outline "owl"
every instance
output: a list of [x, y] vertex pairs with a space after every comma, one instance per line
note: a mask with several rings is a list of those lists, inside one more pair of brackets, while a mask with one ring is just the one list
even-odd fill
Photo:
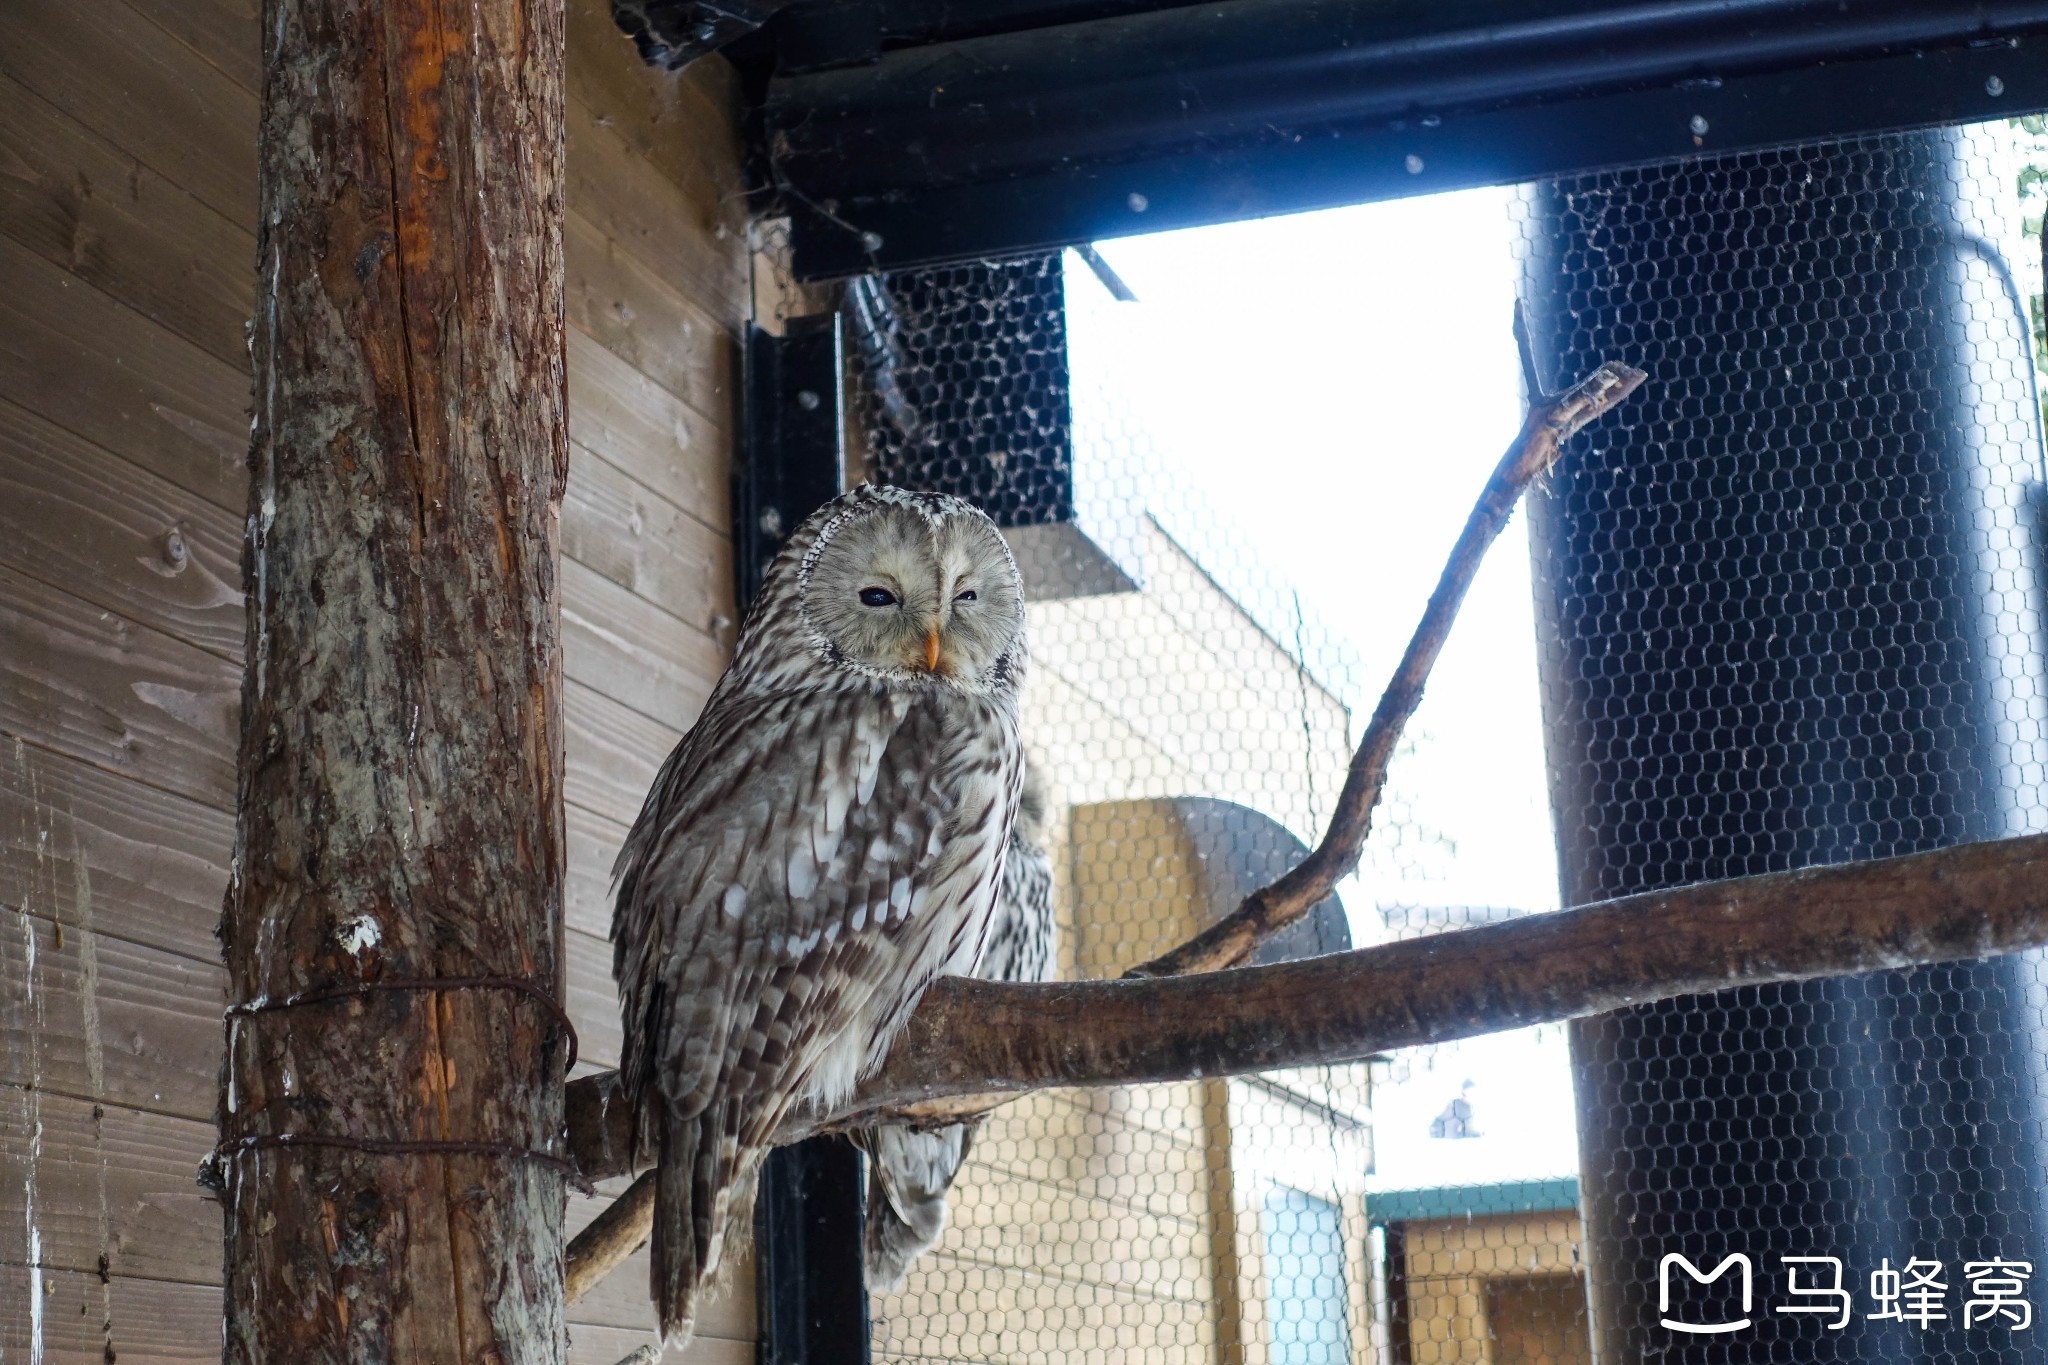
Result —
[[[955, 1124], [925, 1132], [903, 1125], [883, 1125], [851, 1134], [870, 1157], [865, 1246], [866, 1280], [871, 1291], [886, 1293], [899, 1287], [911, 1262], [935, 1243], [945, 1223], [947, 1193], [972, 1144], [978, 1124]], [[974, 974], [989, 980], [1038, 981], [1050, 979], [1056, 966], [1051, 863], [1043, 841], [1045, 811], [1043, 794], [1028, 768], [1003, 870], [997, 906], [983, 958]]]
[[796, 1104], [837, 1104], [877, 1064], [931, 980], [974, 969], [993, 914], [1022, 781], [1017, 704], [1027, 665], [1023, 595], [1017, 567], [993, 522], [956, 498], [865, 485], [825, 505], [804, 522], [772, 561], [728, 667], [694, 726], [663, 765], [615, 865], [614, 964], [625, 1027], [621, 1077], [634, 1105], [641, 1149], [657, 1166], [651, 1286], [665, 1340], [687, 1340], [699, 1296], [719, 1265], [726, 1232], [783, 1118]]

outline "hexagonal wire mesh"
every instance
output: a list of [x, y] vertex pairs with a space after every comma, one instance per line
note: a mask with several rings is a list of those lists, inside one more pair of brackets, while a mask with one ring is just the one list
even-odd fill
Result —
[[[1541, 683], [1564, 902], [2036, 830], [2048, 822], [2048, 674], [2038, 533], [2042, 443], [2008, 143], [1981, 131], [1941, 130], [1580, 177], [1521, 190], [1511, 211], [1540, 374], [1556, 385], [1612, 357], [1650, 370], [1644, 393], [1574, 447], [1531, 511]], [[1654, 1004], [1572, 1027], [1581, 1177], [1371, 1189], [1375, 1069], [1361, 1064], [1237, 1080], [1036, 1095], [1005, 1108], [969, 1137], [944, 1233], [872, 1307], [877, 1360], [1495, 1363], [1644, 1360], [2033, 1360], [2031, 1261], [2048, 1242], [2042, 975], [2031, 957]], [[1356, 657], [1217, 517], [1182, 496], [1112, 391], [1069, 374], [1059, 255], [903, 273], [849, 290], [858, 429], [874, 476], [976, 497], [1008, 528], [1028, 579], [1034, 662], [1026, 716], [1061, 975], [1108, 976], [1180, 940], [1297, 859], [1320, 831], [1363, 718]], [[1350, 907], [1378, 938], [1444, 932], [1519, 911], [1399, 903]], [[1369, 857], [1393, 863], [1434, 841], [1394, 784]], [[1265, 960], [1348, 947], [1345, 910], [1333, 903]], [[1477, 1131], [1469, 1099], [1441, 1081], [1434, 1139]], [[1706, 1274], [1732, 1253], [1748, 1259], [1703, 1285], [1665, 1259], [1675, 1253]], [[885, 1218], [899, 1191], [871, 1174], [870, 1206]], [[1430, 1058], [1410, 1053], [1380, 1076], [1426, 1071]]]
[[[1567, 903], [1701, 879], [1908, 852], [2041, 829], [2048, 814], [2040, 544], [2041, 442], [2026, 305], [2014, 278], [2015, 186], [1986, 134], [1941, 130], [1558, 182], [1523, 197], [1526, 277], [1540, 354], [1563, 371], [1615, 352], [1651, 370], [1652, 388], [1576, 457], [1533, 514], [1555, 804]], [[1671, 1252], [1708, 1267], [1735, 1251], [1756, 1256], [1762, 1309], [1750, 1329], [1688, 1345], [1692, 1360], [2040, 1359], [2018, 1316], [1987, 1309], [1968, 1268], [2043, 1250], [2042, 1008], [2040, 962], [2033, 956], [1668, 1002], [1584, 1022], [1573, 1031], [1596, 1328], [1616, 1359], [1636, 1359], [1676, 1339], [1658, 1320], [1656, 1263]], [[1789, 1294], [1785, 1255], [1839, 1256], [1858, 1306], [1851, 1316], [1777, 1311], [1827, 1300]], [[1901, 1326], [1871, 1287], [1921, 1285], [1929, 1314]], [[1801, 1283], [1833, 1282], [1834, 1266], [1807, 1262]]]

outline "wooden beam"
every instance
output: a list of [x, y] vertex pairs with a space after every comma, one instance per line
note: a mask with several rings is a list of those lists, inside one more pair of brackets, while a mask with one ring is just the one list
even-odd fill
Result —
[[[228, 1362], [561, 1362], [566, 1350], [560, 1275], [563, 1172], [556, 1163], [566, 1043], [546, 1002], [562, 995], [563, 735], [558, 563], [566, 446], [562, 248], [563, 45], [560, 0], [265, 0], [253, 437], [245, 569], [248, 600], [238, 800], [238, 861], [222, 924], [232, 999], [216, 1161], [227, 1231], [225, 1353]], [[359, 991], [365, 983], [490, 978], [496, 985]]]

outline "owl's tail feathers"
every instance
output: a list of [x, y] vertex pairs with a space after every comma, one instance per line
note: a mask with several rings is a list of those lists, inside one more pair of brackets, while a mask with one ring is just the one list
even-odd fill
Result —
[[666, 1112], [661, 1117], [654, 1219], [651, 1238], [651, 1295], [656, 1306], [661, 1336], [671, 1347], [686, 1344], [693, 1333], [697, 1294], [708, 1274], [696, 1228], [696, 1155], [700, 1142], [702, 1116], [681, 1120]]
[[865, 1277], [870, 1291], [884, 1294], [899, 1289], [912, 1262], [934, 1245], [943, 1230], [947, 1211], [946, 1196], [970, 1145], [972, 1130], [961, 1124], [926, 1133], [891, 1124], [859, 1132], [855, 1138], [870, 1156], [871, 1192], [866, 1216]]
[[684, 1345], [692, 1334], [699, 1298], [708, 1292], [719, 1266], [734, 1188], [749, 1172], [741, 1158], [726, 1105], [715, 1104], [686, 1119], [665, 1111], [661, 1117], [654, 1220], [651, 1242], [652, 1292], [663, 1337], [672, 1346]]

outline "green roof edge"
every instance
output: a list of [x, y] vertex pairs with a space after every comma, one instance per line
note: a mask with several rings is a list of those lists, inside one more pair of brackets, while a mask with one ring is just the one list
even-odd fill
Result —
[[1368, 1220], [1371, 1225], [1506, 1214], [1578, 1210], [1579, 1190], [1577, 1177], [1563, 1177], [1554, 1179], [1369, 1192], [1365, 1195]]

